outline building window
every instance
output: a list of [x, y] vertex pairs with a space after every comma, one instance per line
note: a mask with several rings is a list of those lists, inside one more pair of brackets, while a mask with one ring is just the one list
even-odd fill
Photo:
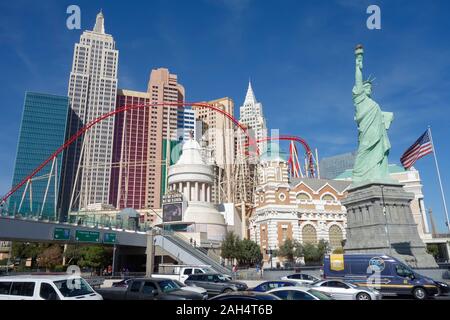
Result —
[[285, 201], [286, 199], [286, 195], [284, 193], [280, 193], [278, 197], [280, 201]]
[[334, 248], [338, 247], [342, 247], [343, 235], [342, 229], [338, 226], [336, 225], [334, 225], [329, 228], [329, 238], [330, 246]]
[[317, 236], [316, 229], [311, 225], [307, 225], [303, 227], [302, 231], [302, 235], [303, 243], [310, 243], [314, 244], [317, 243]]
[[323, 195], [321, 199], [325, 201], [335, 201], [336, 199], [333, 195], [329, 194], [324, 194], [326, 195]]
[[298, 201], [305, 201], [310, 200], [310, 196], [306, 193], [299, 193], [296, 198], [297, 198]]

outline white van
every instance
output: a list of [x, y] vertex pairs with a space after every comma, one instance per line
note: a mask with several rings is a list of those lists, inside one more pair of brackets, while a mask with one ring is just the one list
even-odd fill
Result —
[[0, 277], [0, 300], [102, 300], [101, 295], [94, 291], [90, 285], [82, 277], [75, 277], [68, 275], [21, 275], [19, 276], [6, 276]]

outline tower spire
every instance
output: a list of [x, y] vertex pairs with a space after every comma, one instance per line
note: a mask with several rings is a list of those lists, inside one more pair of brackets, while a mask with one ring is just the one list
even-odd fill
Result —
[[104, 18], [102, 10], [99, 10], [101, 11], [97, 14], [94, 29], [93, 31], [98, 33], [105, 34], [104, 22]]
[[256, 102], [256, 98], [254, 93], [252, 87], [250, 79], [249, 80], [249, 84], [245, 100], [244, 104], [255, 104]]

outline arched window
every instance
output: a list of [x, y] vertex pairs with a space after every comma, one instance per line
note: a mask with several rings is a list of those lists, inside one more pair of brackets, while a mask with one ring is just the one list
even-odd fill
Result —
[[311, 225], [307, 225], [303, 227], [302, 231], [302, 235], [303, 243], [313, 243], [313, 244], [317, 243], [317, 236], [316, 229]]
[[322, 196], [322, 200], [327, 201], [334, 201], [336, 200], [334, 196], [330, 194], [326, 194]]
[[330, 246], [334, 248], [338, 247], [342, 247], [343, 235], [342, 229], [338, 226], [336, 225], [334, 225], [329, 228], [329, 240]]
[[310, 200], [310, 196], [306, 193], [302, 192], [303, 193], [299, 193], [296, 198], [298, 199], [296, 200], [302, 201], [306, 200]]

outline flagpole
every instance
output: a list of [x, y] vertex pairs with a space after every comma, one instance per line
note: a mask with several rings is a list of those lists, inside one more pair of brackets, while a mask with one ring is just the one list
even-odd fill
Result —
[[443, 187], [438, 163], [437, 158], [436, 152], [432, 136], [431, 130], [431, 126], [428, 126], [428, 131], [430, 138], [433, 150], [433, 152], [437, 174], [441, 192], [444, 207], [445, 215], [446, 215], [447, 227], [449, 230], [450, 232], [450, 224], [448, 212]]

